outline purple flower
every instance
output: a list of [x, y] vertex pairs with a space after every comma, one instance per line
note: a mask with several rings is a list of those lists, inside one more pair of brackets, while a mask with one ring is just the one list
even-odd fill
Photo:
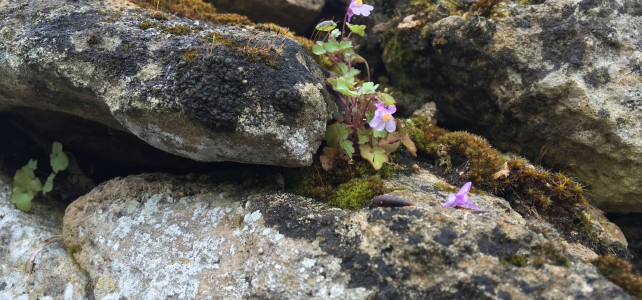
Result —
[[375, 8], [371, 5], [363, 4], [363, 0], [351, 0], [351, 2], [348, 8], [348, 13], [347, 11], [348, 16], [347, 21], [350, 22], [353, 15], [358, 15], [369, 16], [371, 11]]
[[467, 194], [470, 190], [472, 183], [468, 182], [455, 194], [449, 194], [448, 199], [445, 203], [442, 203], [442, 206], [449, 207], [462, 207], [474, 210], [482, 210], [478, 206], [471, 202]]
[[386, 108], [385, 102], [379, 102], [375, 105], [376, 109], [373, 119], [369, 122], [369, 126], [373, 128], [374, 130], [379, 131], [385, 130], [390, 133], [396, 131], [396, 125], [393, 117], [392, 116], [393, 113], [396, 112], [396, 105], [391, 105]]

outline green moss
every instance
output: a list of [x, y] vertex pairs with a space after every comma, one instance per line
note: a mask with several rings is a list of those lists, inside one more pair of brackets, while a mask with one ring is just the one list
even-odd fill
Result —
[[[465, 132], [450, 132], [434, 125], [427, 119], [415, 118], [412, 123], [416, 126], [409, 131], [419, 150], [427, 154], [436, 158], [447, 170], [452, 169], [454, 164], [458, 167], [463, 167], [463, 173], [461, 177], [465, 181], [473, 181], [474, 183], [483, 184], [492, 180], [493, 174], [499, 171], [503, 161], [501, 154], [491, 146], [484, 138]], [[461, 168], [458, 168], [461, 173]]]
[[[377, 172], [372, 169], [368, 162], [359, 160], [352, 164], [344, 166], [333, 172], [327, 172], [322, 169], [317, 159], [315, 163], [310, 167], [285, 171], [286, 182], [291, 182], [287, 189], [296, 194], [317, 199], [327, 203], [332, 203], [337, 206], [355, 208], [354, 204], [349, 203], [362, 203], [367, 200], [369, 202], [373, 196], [385, 193], [388, 191], [383, 189], [382, 180], [396, 175], [403, 168], [387, 164]], [[364, 196], [353, 197], [348, 195], [357, 195], [359, 191], [359, 187], [363, 187], [370, 184], [371, 193]]]
[[152, 21], [146, 20], [145, 20], [140, 24], [139, 28], [143, 30], [146, 30], [153, 27], [157, 26], [157, 23]]
[[81, 246], [79, 245], [73, 245], [71, 246], [66, 248], [67, 253], [72, 257], [74, 257], [74, 255], [82, 250]]
[[347, 182], [340, 185], [339, 186], [332, 200], [328, 202], [329, 205], [345, 209], [358, 209], [368, 205], [374, 196], [383, 194], [386, 192], [383, 181], [378, 177], [375, 176], [364, 179], [355, 178]]
[[632, 271], [632, 266], [627, 262], [614, 256], [608, 255], [610, 256], [603, 256], [591, 261], [606, 278], [623, 289], [632, 296], [638, 299], [642, 299], [642, 277], [635, 275]]
[[194, 48], [190, 48], [182, 55], [182, 59], [187, 62], [190, 63], [194, 61], [195, 61], [198, 56], [198, 50]]
[[144, 8], [157, 10], [179, 16], [196, 20], [200, 20], [218, 24], [241, 25], [249, 25], [253, 23], [246, 17], [236, 14], [217, 13], [215, 8], [212, 5], [201, 0], [129, 0], [139, 6]]
[[570, 263], [570, 261], [563, 246], [560, 245], [551, 241], [549, 241], [544, 244], [539, 246], [534, 250], [534, 254], [530, 262], [535, 266], [540, 267], [546, 264], [550, 264], [560, 266], [568, 266]]
[[168, 26], [160, 26], [160, 29], [165, 32], [177, 35], [187, 35], [191, 33], [193, 29], [189, 26], [184, 24], [174, 24], [176, 25]]
[[525, 267], [526, 265], [526, 257], [522, 255], [519, 255], [515, 254], [511, 256], [511, 264], [518, 267]]
[[157, 20], [169, 20], [169, 17], [164, 13], [157, 11], [155, 11], [147, 15], [149, 18]]

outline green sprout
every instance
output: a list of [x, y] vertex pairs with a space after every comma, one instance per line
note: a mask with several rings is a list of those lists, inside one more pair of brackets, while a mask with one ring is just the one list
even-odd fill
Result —
[[57, 174], [67, 168], [69, 163], [67, 155], [62, 151], [62, 144], [58, 142], [54, 142], [52, 146], [52, 152], [50, 155], [50, 164], [53, 172], [47, 177], [44, 186], [41, 181], [34, 173], [37, 168], [37, 160], [31, 160], [23, 167], [15, 172], [12, 193], [10, 197], [11, 203], [15, 204], [18, 209], [27, 212], [31, 210], [33, 198], [40, 192], [44, 195], [53, 190], [53, 182]]

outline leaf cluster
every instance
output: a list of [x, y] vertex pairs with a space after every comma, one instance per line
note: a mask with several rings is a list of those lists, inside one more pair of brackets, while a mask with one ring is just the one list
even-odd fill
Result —
[[62, 143], [54, 142], [52, 146], [52, 151], [50, 155], [50, 164], [53, 172], [48, 176], [43, 185], [40, 179], [34, 174], [37, 167], [37, 160], [30, 160], [27, 164], [15, 172], [12, 193], [9, 200], [19, 209], [26, 212], [30, 210], [32, 206], [32, 201], [39, 191], [44, 195], [53, 190], [53, 183], [56, 175], [67, 168], [69, 163], [67, 155], [63, 151]]

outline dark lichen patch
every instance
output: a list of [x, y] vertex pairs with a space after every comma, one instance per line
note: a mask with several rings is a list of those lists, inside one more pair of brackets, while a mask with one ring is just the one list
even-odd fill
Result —
[[[274, 227], [282, 234], [291, 238], [300, 238], [317, 242], [322, 250], [331, 255], [340, 259], [342, 270], [350, 275], [350, 281], [347, 286], [351, 288], [363, 287], [376, 290], [383, 295], [393, 295], [398, 298], [408, 298], [412, 296], [422, 295], [421, 292], [411, 287], [400, 288], [396, 282], [402, 282], [410, 277], [411, 270], [391, 264], [391, 255], [401, 250], [391, 248], [381, 249], [381, 255], [370, 255], [358, 249], [362, 239], [358, 236], [348, 236], [340, 233], [346, 228], [338, 228], [337, 220], [341, 220], [347, 215], [344, 211], [336, 210], [319, 213], [305, 205], [301, 205], [296, 201], [280, 201], [276, 203], [267, 201], [258, 201], [252, 204], [262, 212], [266, 226]], [[386, 212], [383, 209], [372, 211], [383, 219], [400, 218], [406, 220], [415, 220], [419, 218], [410, 210], [404, 210], [394, 213]], [[409, 254], [417, 257], [417, 261], [421, 263], [427, 253], [422, 250]], [[404, 229], [397, 232], [404, 235], [407, 231], [407, 226], [400, 225]]]
[[583, 79], [585, 83], [593, 88], [598, 88], [609, 82], [610, 82], [611, 78], [608, 72], [608, 68], [603, 67], [591, 71], [583, 76]]
[[600, 257], [591, 261], [605, 277], [615, 284], [617, 285], [633, 297], [638, 299], [642, 299], [642, 278], [632, 272], [632, 266], [627, 262], [614, 256], [609, 255]]
[[303, 107], [303, 103], [299, 100], [301, 97], [300, 93], [296, 90], [288, 89], [281, 89], [276, 91], [273, 97], [272, 96], [273, 101], [272, 103], [274, 108], [278, 111], [286, 113], [291, 113], [300, 111]]
[[440, 231], [439, 235], [435, 236], [434, 239], [435, 241], [445, 247], [446, 247], [450, 246], [457, 237], [457, 232], [453, 229], [449, 227], [445, 227], [440, 230]]
[[559, 19], [553, 19], [541, 24], [542, 31], [540, 37], [542, 44], [542, 58], [549, 61], [555, 65], [558, 70], [562, 65], [566, 64], [573, 69], [577, 69], [581, 67], [583, 63], [584, 55], [586, 50], [585, 35], [580, 29], [580, 27], [575, 17], [566, 17], [563, 16]]
[[98, 32], [93, 32], [91, 33], [90, 33], [87, 39], [87, 44], [91, 46], [94, 46], [100, 43], [102, 39], [101, 40], [100, 36]]
[[243, 108], [249, 105], [248, 100], [242, 96], [246, 87], [242, 84], [243, 74], [238, 69], [238, 63], [231, 58], [218, 55], [204, 59], [192, 58], [194, 49], [190, 49], [187, 57], [193, 63], [182, 67], [188, 70], [179, 73], [178, 78], [175, 84], [176, 90], [185, 105], [185, 111], [189, 117], [211, 129], [218, 132], [234, 131]]

